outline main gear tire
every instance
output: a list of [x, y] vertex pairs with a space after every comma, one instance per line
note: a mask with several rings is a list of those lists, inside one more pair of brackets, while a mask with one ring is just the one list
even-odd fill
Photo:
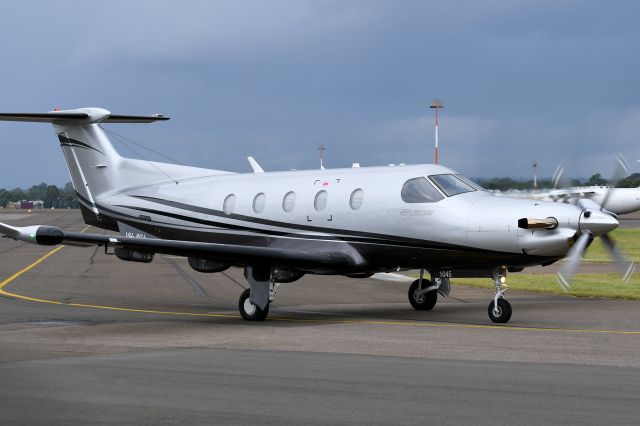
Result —
[[[431, 290], [425, 293], [420, 294], [420, 279], [414, 281], [411, 285], [409, 289], [408, 294], [409, 301], [413, 308], [417, 310], [432, 310], [435, 306], [437, 302], [437, 290]], [[424, 279], [422, 281], [422, 289], [427, 288], [431, 286], [431, 281]]]
[[239, 301], [239, 310], [242, 318], [248, 321], [263, 321], [267, 318], [269, 310], [269, 305], [267, 304], [264, 309], [265, 310], [261, 309], [250, 301], [250, 289], [245, 289], [241, 295]]

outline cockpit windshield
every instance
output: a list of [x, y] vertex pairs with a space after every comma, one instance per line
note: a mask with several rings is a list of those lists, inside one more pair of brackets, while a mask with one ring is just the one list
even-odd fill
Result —
[[477, 190], [482, 191], [486, 191], [486, 188], [483, 187], [477, 183], [470, 179], [462, 175], [458, 174], [455, 176], [457, 177], [473, 187]]
[[429, 178], [440, 190], [450, 197], [463, 193], [476, 191], [475, 187], [458, 176], [451, 174], [442, 174], [438, 175], [430, 175]]

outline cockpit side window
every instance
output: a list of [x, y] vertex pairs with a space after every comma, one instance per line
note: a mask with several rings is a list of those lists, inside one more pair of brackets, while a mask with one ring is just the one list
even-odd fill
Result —
[[424, 177], [418, 177], [406, 181], [401, 190], [401, 197], [404, 202], [409, 203], [433, 203], [441, 200], [445, 197]]
[[463, 193], [476, 191], [475, 188], [458, 177], [452, 174], [442, 174], [438, 175], [430, 175], [429, 177], [431, 181], [435, 183], [438, 188], [448, 196], [452, 196], [457, 195]]

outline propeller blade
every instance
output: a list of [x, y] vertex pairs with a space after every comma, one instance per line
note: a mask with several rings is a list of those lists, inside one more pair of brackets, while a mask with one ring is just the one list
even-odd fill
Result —
[[558, 165], [556, 169], [552, 178], [552, 180], [553, 188], [557, 189], [565, 169], [566, 168], [562, 165]]
[[569, 291], [571, 287], [571, 283], [581, 261], [587, 246], [592, 238], [592, 235], [586, 232], [581, 235], [568, 252], [566, 259], [566, 263], [561, 267], [557, 274], [557, 278], [558, 282], [564, 290]]
[[607, 203], [613, 193], [614, 189], [619, 182], [621, 180], [629, 174], [629, 165], [625, 158], [619, 153], [616, 158], [616, 166], [612, 178], [609, 180], [608, 185], [609, 187], [605, 195], [601, 204], [602, 209], [606, 209]]
[[636, 266], [634, 262], [629, 260], [624, 254], [618, 250], [614, 242], [608, 234], [603, 234], [601, 238], [604, 245], [611, 255], [615, 263], [616, 268], [620, 274], [623, 278], [623, 283], [628, 283], [631, 276], [635, 271]]

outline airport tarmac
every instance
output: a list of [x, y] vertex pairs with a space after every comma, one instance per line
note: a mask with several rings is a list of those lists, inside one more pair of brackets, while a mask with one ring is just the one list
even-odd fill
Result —
[[[236, 302], [246, 284], [239, 269], [217, 274], [200, 274], [191, 270], [184, 259], [158, 255], [152, 264], [126, 263], [95, 248], [40, 247], [0, 238], [0, 420], [2, 424], [65, 423], [155, 424], [159, 423], [372, 424], [637, 424], [640, 413], [640, 301], [589, 299], [518, 292], [507, 293], [515, 313], [507, 325], [492, 324], [486, 314], [492, 291], [458, 286], [430, 312], [415, 312], [407, 302], [407, 283], [339, 277], [306, 277], [298, 282], [281, 285], [267, 321], [253, 324], [240, 319]], [[35, 211], [31, 214], [0, 212], [0, 220], [19, 225], [46, 223], [77, 231], [85, 228], [78, 211]]]

